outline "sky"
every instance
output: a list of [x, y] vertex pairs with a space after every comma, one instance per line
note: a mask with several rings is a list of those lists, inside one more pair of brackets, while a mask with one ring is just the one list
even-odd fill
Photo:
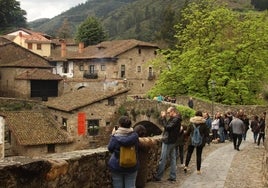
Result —
[[18, 0], [16, 1], [20, 2], [20, 8], [26, 11], [27, 13], [26, 17], [28, 22], [31, 21], [41, 18], [50, 18], [54, 17], [71, 8], [79, 4], [84, 3], [88, 0]]

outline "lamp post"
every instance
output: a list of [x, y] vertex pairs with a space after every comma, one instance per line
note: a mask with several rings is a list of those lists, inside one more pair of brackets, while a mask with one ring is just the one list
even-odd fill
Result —
[[211, 105], [212, 116], [214, 119], [214, 95], [215, 85], [216, 83], [213, 79], [211, 82], [212, 88], [211, 92], [212, 96], [212, 107]]

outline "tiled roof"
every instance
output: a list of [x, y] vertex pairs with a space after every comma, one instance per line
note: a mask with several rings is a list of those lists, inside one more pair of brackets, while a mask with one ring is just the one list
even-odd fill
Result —
[[12, 67], [10, 66], [17, 67], [27, 67], [52, 68], [51, 64], [50, 66], [48, 60], [41, 56], [36, 54], [25, 48], [3, 37], [0, 37], [0, 64], [1, 66], [5, 66]]
[[5, 122], [14, 135], [17, 141], [21, 145], [35, 145], [52, 144], [69, 143], [73, 141], [73, 139], [65, 130], [61, 129], [59, 124], [49, 115], [49, 112], [33, 111], [18, 111], [16, 112], [0, 112], [1, 115], [5, 116]]
[[151, 43], [140, 41], [133, 39], [129, 39], [131, 40], [123, 40], [105, 41], [100, 43], [94, 46], [90, 46], [85, 48], [83, 53], [76, 57], [89, 57], [93, 59], [96, 58], [112, 58], [116, 57], [121, 54], [133, 48], [138, 47], [147, 47], [158, 48], [157, 45], [155, 45]]
[[62, 80], [63, 78], [59, 75], [54, 74], [48, 70], [46, 69], [30, 69], [32, 70], [28, 70], [24, 72], [17, 76], [16, 77], [15, 79], [26, 80]]
[[94, 89], [83, 88], [78, 90], [77, 90], [63, 95], [59, 97], [53, 99], [49, 99], [45, 104], [46, 105], [50, 108], [56, 109], [67, 112], [83, 107], [110, 97], [125, 93], [129, 91], [129, 89], [123, 89], [115, 91], [112, 92], [111, 90], [107, 91], [94, 90]]
[[47, 63], [46, 63], [32, 59], [29, 57], [30, 58], [26, 58], [11, 62], [6, 63], [1, 65], [0, 63], [0, 67], [28, 67], [35, 68], [33, 67], [42, 68], [53, 68], [53, 66], [52, 66]]
[[[133, 39], [129, 39], [131, 40], [121, 40], [105, 41], [95, 45], [84, 48], [82, 53], [77, 52], [79, 51], [74, 52], [68, 51], [66, 53], [66, 57], [64, 58], [71, 59], [85, 59], [106, 58], [115, 58], [119, 55], [133, 48], [138, 47], [143, 47], [158, 48], [158, 46], [154, 44], [146, 42], [140, 41]], [[61, 51], [62, 50], [58, 49], [56, 50], [52, 50], [52, 55], [51, 57], [56, 59], [61, 56]]]
[[33, 33], [35, 34], [27, 35], [23, 35], [22, 33], [22, 37], [25, 38], [25, 42], [27, 43], [31, 42], [44, 43], [51, 43], [51, 40], [49, 40], [41, 35], [37, 33]]
[[[33, 42], [48, 43], [52, 43], [50, 42], [52, 41], [47, 38], [52, 38], [48, 35], [40, 32], [36, 32], [28, 29], [23, 28], [19, 28], [19, 29], [7, 34], [7, 35], [11, 35], [15, 34], [19, 35], [19, 33], [21, 33], [23, 38], [25, 38], [26, 42]], [[25, 34], [26, 33], [28, 34]]]

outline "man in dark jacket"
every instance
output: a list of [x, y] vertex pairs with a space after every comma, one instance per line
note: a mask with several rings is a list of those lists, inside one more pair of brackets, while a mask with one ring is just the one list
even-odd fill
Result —
[[[181, 124], [181, 118], [177, 111], [175, 107], [169, 107], [166, 113], [164, 112], [165, 111], [161, 112], [161, 120], [164, 127], [164, 129], [162, 139], [162, 146], [161, 155], [160, 159], [156, 176], [154, 178], [155, 181], [160, 181], [163, 176], [168, 156], [170, 153], [170, 174], [168, 180], [171, 181], [176, 181], [176, 159], [175, 146], [179, 135]], [[167, 121], [166, 117], [166, 114], [170, 117]]]
[[258, 137], [257, 146], [260, 146], [260, 142], [262, 138], [262, 140], [264, 145], [265, 135], [265, 126], [266, 112], [263, 112], [263, 113], [260, 119], [259, 126], [259, 133]]

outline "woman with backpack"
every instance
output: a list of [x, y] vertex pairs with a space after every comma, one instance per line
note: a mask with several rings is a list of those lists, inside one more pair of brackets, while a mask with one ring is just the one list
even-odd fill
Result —
[[206, 143], [206, 139], [209, 135], [209, 130], [205, 123], [205, 119], [204, 119], [201, 111], [197, 111], [194, 117], [190, 118], [190, 123], [191, 123], [188, 127], [186, 134], [188, 137], [189, 135], [188, 144], [188, 149], [185, 163], [184, 172], [187, 173], [189, 162], [190, 164], [191, 157], [194, 150], [196, 147], [196, 158], [197, 170], [197, 174], [201, 174], [200, 168], [201, 170], [202, 150]]
[[[108, 163], [111, 172], [113, 183], [113, 187], [116, 188], [135, 188], [136, 186], [135, 184], [137, 175], [138, 165], [138, 160], [136, 160], [138, 154], [137, 152], [139, 143], [139, 137], [137, 133], [131, 127], [131, 120], [126, 116], [121, 116], [119, 119], [118, 124], [119, 122], [119, 128], [113, 132], [108, 145], [108, 149], [112, 154]], [[129, 147], [134, 147], [136, 152], [134, 155], [133, 153], [135, 163], [132, 164], [127, 166], [124, 163], [124, 167], [121, 162], [123, 150], [122, 148], [127, 148]]]

